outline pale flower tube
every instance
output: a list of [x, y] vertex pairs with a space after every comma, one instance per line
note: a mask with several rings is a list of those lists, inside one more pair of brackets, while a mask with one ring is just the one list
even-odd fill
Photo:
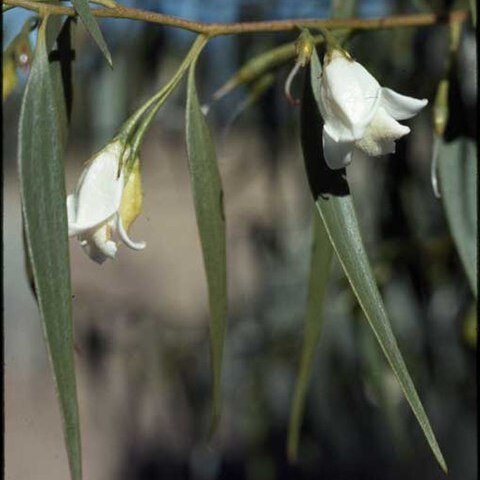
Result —
[[381, 86], [375, 78], [361, 65], [350, 58], [340, 50], [334, 50], [325, 54], [324, 65], [321, 79], [319, 109], [324, 120], [323, 135], [323, 149], [326, 162], [330, 169], [344, 168], [351, 162], [356, 151], [360, 151], [370, 156], [378, 156], [395, 152], [395, 141], [409, 133], [410, 128], [401, 124], [397, 121], [412, 118], [429, 102], [425, 99], [418, 99], [399, 94], [392, 90]]
[[120, 157], [125, 146], [121, 141], [116, 140], [105, 147], [88, 162], [80, 178], [75, 192], [67, 197], [68, 230], [69, 236], [77, 236], [83, 249], [91, 259], [101, 264], [108, 258], [114, 258], [117, 251], [117, 245], [113, 238], [115, 231], [126, 246], [136, 250], [141, 250], [145, 248], [145, 242], [135, 242], [130, 239], [127, 233], [129, 226], [141, 212], [142, 204], [142, 193], [138, 157], [135, 161], [132, 170], [125, 184], [125, 173], [123, 167], [118, 176]]

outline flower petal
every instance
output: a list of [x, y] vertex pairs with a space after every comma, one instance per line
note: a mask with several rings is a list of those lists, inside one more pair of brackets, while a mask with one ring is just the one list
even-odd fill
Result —
[[[90, 232], [95, 229], [99, 228], [102, 225], [97, 223], [85, 224], [79, 224], [76, 222], [77, 210], [77, 198], [75, 194], [71, 194], [67, 196], [67, 207], [68, 229], [68, 234], [70, 237], [73, 236], [82, 235], [83, 233]], [[112, 218], [110, 217], [106, 219], [104, 223], [108, 222]]]
[[350, 142], [337, 142], [332, 138], [324, 126], [323, 133], [323, 151], [325, 160], [329, 168], [333, 170], [344, 168], [351, 162], [352, 156], [353, 144]]
[[97, 154], [89, 164], [81, 178], [76, 193], [76, 227], [82, 230], [91, 229], [107, 221], [116, 213], [120, 206], [124, 182], [123, 171], [117, 179], [119, 160], [123, 148], [123, 144], [117, 141], [108, 145], [102, 151]]
[[355, 147], [361, 150], [370, 156], [376, 156], [383, 155], [395, 152], [395, 146], [394, 141], [406, 135], [410, 132], [410, 128], [399, 123], [393, 118], [381, 107], [380, 107], [372, 121], [368, 127], [363, 138], [355, 142]]
[[92, 223], [90, 224], [86, 223], [82, 224], [76, 223], [68, 223], [68, 234], [70, 237], [73, 236], [82, 235], [86, 233], [90, 233], [101, 227], [107, 223], [114, 217], [115, 213], [113, 215], [100, 223]]
[[135, 242], [131, 240], [128, 236], [128, 235], [123, 226], [122, 220], [120, 216], [121, 215], [117, 215], [117, 230], [120, 237], [123, 242], [130, 248], [136, 250], [142, 250], [146, 247], [146, 243], [142, 241], [140, 242]]
[[111, 238], [111, 222], [103, 226], [90, 235], [84, 236], [81, 239], [81, 244], [85, 252], [91, 259], [100, 264], [104, 262], [108, 258], [114, 259], [117, 251], [117, 245]]
[[367, 133], [372, 134], [380, 140], [395, 140], [404, 136], [410, 133], [410, 128], [397, 122], [384, 108], [380, 107], [374, 117], [367, 130]]
[[421, 109], [425, 107], [428, 103], [428, 99], [418, 99], [400, 94], [389, 88], [382, 87], [381, 91], [382, 93], [381, 105], [394, 119], [399, 120], [409, 119], [418, 114]]
[[338, 53], [334, 53], [329, 61], [323, 69], [320, 100], [319, 106], [330, 136], [336, 141], [351, 141], [360, 139], [374, 116], [381, 99], [381, 87], [375, 78], [360, 64], [346, 58]]
[[395, 142], [391, 140], [380, 140], [374, 141], [371, 139], [363, 139], [355, 144], [355, 148], [364, 153], [370, 156], [378, 156], [390, 154], [395, 153]]
[[86, 253], [91, 259], [97, 263], [102, 264], [106, 260], [115, 258], [117, 247], [114, 241], [110, 240], [105, 243], [101, 249], [94, 243], [87, 242], [83, 248]]
[[69, 196], [68, 194], [66, 201], [67, 215], [69, 232], [69, 236], [76, 235], [76, 233], [71, 233], [70, 229], [70, 225], [75, 224], [76, 222], [76, 197], [74, 194], [70, 194]]

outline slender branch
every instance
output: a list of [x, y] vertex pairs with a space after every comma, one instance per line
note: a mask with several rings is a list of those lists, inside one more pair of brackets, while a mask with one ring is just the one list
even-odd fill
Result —
[[[358, 19], [297, 19], [273, 21], [263, 21], [225, 24], [221, 23], [206, 23], [187, 20], [154, 12], [131, 8], [118, 5], [116, 8], [108, 8], [92, 9], [92, 14], [97, 17], [112, 18], [122, 18], [142, 21], [180, 28], [200, 34], [204, 34], [210, 36], [249, 33], [289, 31], [301, 28], [354, 29], [369, 30], [402, 27], [414, 27], [434, 25], [441, 23], [465, 21], [468, 16], [468, 10], [456, 10], [446, 14], [421, 14], [399, 15], [380, 18]], [[77, 14], [73, 8], [36, 2], [31, 0], [3, 0], [4, 4], [14, 7], [20, 7], [35, 11], [43, 10], [47, 13], [59, 15], [76, 16]]]
[[[135, 134], [132, 144], [132, 158], [136, 157], [146, 132], [158, 111], [168, 97], [174, 90], [177, 86], [192, 63], [194, 63], [198, 58], [202, 50], [207, 43], [208, 37], [204, 35], [199, 35], [176, 72], [167, 84], [149, 101], [144, 104], [150, 106], [155, 105], [151, 109], [145, 116], [138, 130]], [[145, 109], [142, 107], [137, 111], [143, 114]], [[135, 114], [131, 117], [134, 118]]]

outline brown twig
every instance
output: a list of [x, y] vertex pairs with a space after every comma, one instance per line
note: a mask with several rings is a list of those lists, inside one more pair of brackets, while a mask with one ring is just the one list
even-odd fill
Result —
[[[119, 18], [137, 20], [179, 28], [212, 37], [221, 35], [268, 32], [276, 32], [294, 30], [300, 28], [354, 29], [361, 30], [368, 30], [405, 27], [413, 27], [426, 26], [444, 23], [465, 21], [468, 16], [468, 10], [456, 10], [446, 14], [420, 14], [398, 15], [380, 18], [354, 19], [299, 19], [233, 23], [229, 24], [196, 22], [162, 14], [118, 5], [116, 8], [106, 8], [92, 9], [92, 14], [97, 17], [110, 18]], [[50, 14], [73, 16], [77, 15], [74, 8], [42, 3], [30, 0], [4, 0], [3, 4], [15, 7], [21, 7], [29, 10], [38, 11], [42, 9]]]

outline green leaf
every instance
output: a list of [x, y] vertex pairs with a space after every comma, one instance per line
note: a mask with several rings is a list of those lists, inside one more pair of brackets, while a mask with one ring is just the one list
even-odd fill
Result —
[[63, 159], [64, 151], [61, 108], [51, 74], [46, 40], [51, 18], [46, 16], [40, 27], [35, 55], [22, 102], [19, 125], [19, 174], [26, 241], [43, 328], [44, 335], [51, 363], [63, 421], [64, 433], [72, 480], [81, 480], [81, 449], [73, 347], [70, 276]]
[[438, 154], [438, 168], [442, 198], [450, 230], [473, 292], [476, 299], [478, 295], [477, 286], [477, 235], [478, 231], [477, 222], [477, 148], [475, 142], [466, 138], [461, 138], [446, 144], [441, 138], [436, 140], [440, 142]]
[[312, 246], [308, 292], [307, 308], [304, 331], [304, 337], [302, 354], [295, 389], [290, 418], [288, 437], [288, 457], [291, 462], [296, 461], [297, 457], [300, 429], [304, 411], [307, 391], [311, 375], [315, 352], [320, 336], [322, 321], [322, 313], [323, 301], [329, 275], [333, 251], [324, 226], [318, 211], [313, 212]]
[[55, 98], [59, 120], [58, 124], [61, 144], [63, 149], [66, 147], [69, 127], [69, 122], [73, 98], [72, 71], [72, 66], [74, 55], [71, 43], [71, 31], [72, 25], [75, 20], [72, 18], [67, 18], [63, 21], [59, 16], [49, 18], [46, 33], [46, 48], [49, 53], [49, 60], [50, 76], [53, 86], [53, 91]]
[[112, 59], [107, 45], [104, 39], [100, 29], [97, 22], [93, 16], [91, 12], [88, 0], [72, 0], [72, 4], [74, 8], [78, 13], [84, 25], [88, 32], [92, 37], [104, 55], [108, 63], [112, 68]]
[[221, 404], [221, 373], [223, 348], [227, 310], [226, 249], [225, 223], [222, 186], [216, 158], [214, 145], [205, 119], [201, 111], [197, 95], [195, 83], [195, 61], [189, 70], [187, 93], [186, 120], [186, 136], [187, 150], [194, 202], [207, 279], [211, 319], [210, 328], [212, 368], [213, 372], [213, 398], [211, 432], [215, 430], [220, 416]]
[[477, 19], [477, 4], [476, 0], [470, 0], [470, 10], [472, 19], [472, 23], [474, 27], [476, 27]]
[[[76, 21], [73, 17], [68, 17], [64, 22], [57, 40], [57, 49], [54, 53], [55, 57], [50, 59], [51, 70], [53, 68], [56, 70], [54, 79], [57, 83], [57, 95], [63, 95], [63, 98], [58, 99], [59, 104], [62, 105], [62, 110], [63, 124], [68, 126], [70, 121], [73, 99], [73, 64], [75, 57], [75, 52], [72, 48], [72, 37], [73, 31]], [[66, 139], [68, 129], [62, 133]]]
[[434, 434], [398, 347], [367, 257], [360, 234], [358, 223], [348, 186], [345, 169], [330, 170], [324, 161], [322, 147], [322, 121], [311, 89], [320, 88], [320, 83], [313, 78], [306, 81], [302, 103], [301, 120], [301, 137], [302, 147], [308, 179], [313, 196], [336, 254], [364, 313], [393, 371], [396, 376], [436, 458], [445, 473], [447, 468]]

